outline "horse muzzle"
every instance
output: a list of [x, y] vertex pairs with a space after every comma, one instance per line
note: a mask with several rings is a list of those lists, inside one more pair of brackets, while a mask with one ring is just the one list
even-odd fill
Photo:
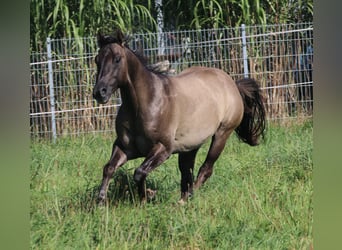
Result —
[[108, 102], [112, 93], [112, 88], [110, 87], [105, 87], [107, 86], [97, 84], [94, 88], [93, 91], [93, 98], [96, 99], [97, 102], [101, 104], [104, 104]]

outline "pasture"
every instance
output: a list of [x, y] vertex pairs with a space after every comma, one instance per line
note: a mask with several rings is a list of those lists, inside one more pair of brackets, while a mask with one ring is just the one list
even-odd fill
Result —
[[[267, 129], [265, 142], [256, 147], [251, 147], [244, 143], [239, 142], [235, 134], [228, 140], [224, 151], [216, 163], [213, 175], [194, 195], [189, 202], [182, 206], [176, 203], [180, 197], [180, 174], [177, 164], [177, 156], [173, 155], [147, 177], [147, 187], [157, 190], [156, 198], [141, 207], [133, 177], [134, 169], [141, 163], [142, 159], [130, 161], [117, 171], [109, 187], [109, 203], [103, 207], [98, 207], [95, 202], [102, 176], [102, 168], [109, 158], [113, 141], [115, 136], [87, 135], [70, 138], [59, 138], [56, 143], [32, 141], [31, 146], [30, 185], [31, 194], [30, 205], [30, 225], [31, 229], [30, 244], [32, 249], [308, 249], [313, 247], [312, 225], [313, 221], [313, 188], [312, 177], [313, 125], [311, 120], [299, 124], [281, 125], [270, 124]], [[195, 176], [204, 159], [209, 145], [207, 143], [199, 152], [196, 159]]]

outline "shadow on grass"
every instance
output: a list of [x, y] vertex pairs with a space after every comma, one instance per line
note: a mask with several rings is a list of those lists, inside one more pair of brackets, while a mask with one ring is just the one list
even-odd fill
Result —
[[[133, 179], [133, 175], [128, 170], [121, 168], [123, 169], [118, 169], [114, 176], [110, 182], [107, 194], [107, 205], [111, 207], [115, 207], [121, 204], [126, 204], [132, 206], [140, 206], [140, 201], [135, 181]], [[72, 210], [77, 210], [88, 213], [93, 211], [99, 207], [98, 202], [98, 197], [101, 181], [100, 179], [98, 185], [92, 185], [85, 186], [83, 190], [78, 190], [74, 192], [70, 192], [70, 195], [69, 195], [63, 199], [59, 200], [61, 207], [61, 213], [66, 212]], [[147, 179], [146, 182], [146, 186], [151, 189], [156, 190], [156, 183]], [[153, 203], [157, 202], [155, 198], [151, 200], [148, 200], [149, 203]]]

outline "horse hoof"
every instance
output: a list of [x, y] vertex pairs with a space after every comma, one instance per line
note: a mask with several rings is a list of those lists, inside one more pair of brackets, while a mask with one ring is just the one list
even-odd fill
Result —
[[191, 190], [190, 192], [182, 192], [181, 194], [181, 198], [178, 202], [178, 204], [183, 205], [185, 205], [190, 198], [192, 198], [193, 194]]
[[105, 206], [106, 202], [106, 200], [104, 199], [98, 199], [97, 202], [98, 206], [101, 207]]
[[155, 198], [157, 190], [156, 192], [156, 190], [148, 189], [150, 188], [146, 189], [146, 194], [149, 200], [151, 200]]
[[182, 199], [181, 198], [178, 202], [179, 205], [184, 206], [186, 203], [187, 202]]
[[98, 207], [99, 206], [104, 206], [106, 203], [106, 197], [101, 195], [100, 194], [97, 200]]

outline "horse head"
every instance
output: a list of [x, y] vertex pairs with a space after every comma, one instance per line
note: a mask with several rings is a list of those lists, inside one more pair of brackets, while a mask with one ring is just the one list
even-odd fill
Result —
[[107, 103], [113, 93], [128, 80], [127, 61], [125, 50], [125, 44], [124, 37], [123, 33], [119, 29], [115, 36], [105, 36], [98, 32], [97, 38], [99, 47], [98, 53], [95, 58], [95, 62], [97, 66], [97, 70], [96, 83], [93, 90], [93, 96], [97, 101], [97, 102], [102, 104]]

